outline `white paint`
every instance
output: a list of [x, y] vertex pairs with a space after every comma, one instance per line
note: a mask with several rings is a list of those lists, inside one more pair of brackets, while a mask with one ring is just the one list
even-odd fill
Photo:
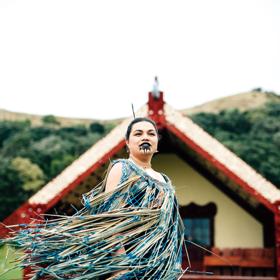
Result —
[[204, 205], [212, 202], [216, 204], [217, 208], [217, 213], [214, 222], [215, 231], [214, 242], [214, 246], [221, 248], [248, 248], [252, 247], [259, 248], [263, 247], [263, 237], [262, 224], [223, 193], [215, 186], [205, 178], [194, 170], [191, 166], [185, 163], [174, 154], [160, 154], [153, 160], [153, 167], [158, 170], [165, 172], [170, 177], [173, 182], [180, 205], [187, 205], [192, 202], [194, 202], [199, 205]]

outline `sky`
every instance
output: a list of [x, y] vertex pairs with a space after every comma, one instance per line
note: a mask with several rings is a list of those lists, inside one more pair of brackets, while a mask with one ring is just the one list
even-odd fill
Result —
[[276, 0], [145, 0], [138, 1], [128, 0], [84, 0], [80, 1], [66, 0], [0, 0], [0, 109], [44, 115], [50, 114], [79, 118], [108, 119], [131, 116], [131, 102], [137, 111], [147, 100], [147, 93], [152, 89], [154, 77], [158, 76], [160, 90], [164, 91], [164, 98], [170, 105], [177, 109], [189, 108], [218, 98], [249, 91], [254, 88], [260, 87], [268, 91], [280, 92], [280, 1]]

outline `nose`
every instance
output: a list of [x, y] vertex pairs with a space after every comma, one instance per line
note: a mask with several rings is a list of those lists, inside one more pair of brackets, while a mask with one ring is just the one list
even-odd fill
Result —
[[143, 142], [148, 141], [150, 141], [150, 137], [149, 134], [143, 134], [141, 141]]

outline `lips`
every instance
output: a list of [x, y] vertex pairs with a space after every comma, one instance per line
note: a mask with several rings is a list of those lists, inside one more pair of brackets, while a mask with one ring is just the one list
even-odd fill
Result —
[[143, 150], [145, 152], [149, 151], [151, 148], [151, 144], [147, 142], [145, 142], [140, 145], [140, 150]]

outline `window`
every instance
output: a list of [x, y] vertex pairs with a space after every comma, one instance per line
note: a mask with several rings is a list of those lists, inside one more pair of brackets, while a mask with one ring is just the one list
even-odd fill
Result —
[[198, 205], [194, 203], [191, 203], [188, 205], [180, 208], [180, 212], [185, 228], [185, 238], [198, 244], [209, 248], [210, 247], [214, 246], [214, 217], [217, 211], [217, 206], [213, 203], [209, 203], [203, 206]]
[[211, 247], [211, 222], [209, 218], [185, 218], [183, 220], [185, 228], [185, 238], [189, 240], [199, 244], [203, 246]]

